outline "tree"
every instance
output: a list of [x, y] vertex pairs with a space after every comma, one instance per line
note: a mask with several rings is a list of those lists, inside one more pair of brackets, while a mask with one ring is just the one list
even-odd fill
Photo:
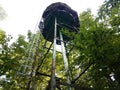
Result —
[[[119, 17], [119, 13], [115, 11], [119, 11], [119, 8], [115, 7], [113, 7], [117, 9], [112, 9], [111, 13], [109, 13], [109, 19], [107, 16], [107, 12], [103, 10], [104, 14], [101, 12], [98, 13], [104, 16], [101, 17], [106, 17], [101, 19], [100, 15], [98, 18], [94, 19], [92, 15], [91, 14], [90, 10], [87, 11], [80, 14], [80, 21], [81, 23], [80, 32], [78, 36], [76, 36], [75, 40], [72, 42], [77, 46], [75, 50], [75, 52], [78, 51], [77, 54], [77, 58], [73, 60], [77, 61], [75, 62], [74, 62], [73, 66], [79, 66], [81, 71], [77, 78], [74, 80], [72, 81], [76, 81], [78, 83], [82, 82], [86, 85], [96, 90], [104, 90], [108, 89], [113, 90], [113, 89], [118, 90], [120, 89], [119, 80], [119, 72], [120, 74], [118, 63], [120, 63], [119, 59], [120, 55], [120, 49], [119, 47], [120, 43], [117, 43], [120, 41], [120, 37], [118, 32], [114, 26], [119, 28], [119, 24], [118, 24], [120, 20], [116, 20], [114, 21], [115, 16], [113, 17], [111, 16], [116, 14], [117, 16], [118, 17]], [[111, 20], [112, 24], [110, 22]], [[118, 19], [120, 18], [115, 18]], [[105, 20], [107, 19], [108, 21]]]
[[0, 68], [0, 77], [4, 76], [6, 77], [2, 80], [4, 81], [1, 81], [1, 85], [2, 83], [4, 87], [6, 84], [7, 83], [9, 83], [8, 80], [9, 77], [12, 77], [10, 76], [12, 72], [13, 69], [14, 71], [14, 61], [11, 57], [11, 50], [9, 46], [10, 39], [13, 38], [9, 35], [10, 36], [6, 36], [5, 32], [1, 30], [0, 31], [0, 49], [1, 47], [0, 52], [0, 61], [1, 61], [0, 65], [1, 63]]
[[103, 21], [106, 26], [108, 26], [108, 27], [113, 29], [117, 31], [115, 32], [120, 32], [120, 25], [119, 27], [120, 23], [120, 7], [119, 9], [120, 5], [120, 1], [118, 0], [105, 0], [104, 4], [103, 4], [99, 10], [98, 14], [99, 18], [99, 20]]
[[[120, 26], [119, 13], [119, 0], [108, 0], [110, 1], [105, 1], [105, 2], [101, 7], [98, 13], [98, 17], [94, 17], [89, 8], [88, 10], [81, 13], [79, 17], [80, 21], [80, 30], [78, 34], [66, 32], [62, 32], [65, 34], [69, 37], [70, 36], [74, 36], [73, 40], [69, 41], [66, 49], [69, 62], [70, 75], [71, 83], [70, 85], [66, 82], [66, 76], [61, 56], [61, 52], [57, 53], [56, 72], [57, 73], [56, 78], [57, 84], [59, 89], [66, 90], [66, 86], [71, 86], [75, 90], [119, 90], [120, 88], [120, 64], [119, 66], [120, 60], [119, 61], [120, 55], [120, 37], [119, 30]], [[50, 42], [46, 42], [42, 36], [40, 36], [40, 31], [35, 34], [29, 31], [27, 36], [28, 40], [25, 39], [25, 36], [21, 35], [19, 35], [18, 39], [10, 45], [9, 42], [11, 38], [11, 36], [6, 36], [4, 31], [0, 31], [0, 41], [1, 47], [0, 45], [1, 50], [0, 57], [0, 76], [2, 76], [3, 75], [7, 77], [5, 79], [0, 81], [0, 86], [1, 86], [3, 90], [23, 90], [25, 89], [30, 90], [28, 89], [37, 90], [47, 90], [50, 88], [51, 72], [51, 61], [52, 53], [51, 49], [52, 45]], [[30, 66], [30, 69], [26, 69], [25, 73], [23, 73], [24, 69], [24, 65]], [[29, 63], [25, 64], [28, 59], [29, 59]], [[17, 74], [17, 72], [21, 73], [23, 74]], [[25, 48], [28, 47], [28, 49]], [[21, 68], [20, 70], [18, 69]]]
[[5, 10], [1, 7], [1, 4], [0, 7], [0, 20], [3, 20], [6, 16]]

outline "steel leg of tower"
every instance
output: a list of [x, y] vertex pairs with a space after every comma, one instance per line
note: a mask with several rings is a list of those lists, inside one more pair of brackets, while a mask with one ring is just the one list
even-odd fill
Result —
[[55, 21], [54, 32], [54, 39], [53, 48], [53, 52], [52, 65], [52, 75], [51, 86], [51, 90], [55, 90], [56, 86], [55, 72], [55, 68], [56, 58], [56, 45], [57, 31], [57, 19], [55, 17]]
[[[68, 65], [68, 62], [66, 54], [65, 46], [63, 41], [63, 37], [61, 32], [59, 32], [60, 34], [61, 46], [63, 58], [64, 62], [64, 66], [66, 71], [67, 77], [67, 83], [71, 85], [70, 76]], [[68, 90], [72, 90], [71, 89], [70, 85], [68, 86]]]
[[[53, 51], [52, 64], [52, 73], [51, 71], [52, 75], [52, 76], [51, 80], [52, 78], [51, 83], [51, 90], [55, 90], [56, 88], [56, 82], [55, 73], [55, 69], [56, 65], [55, 67], [56, 59], [56, 45], [57, 41], [56, 43], [57, 39], [57, 19], [55, 18], [54, 32], [54, 38], [53, 47]], [[68, 62], [66, 54], [65, 46], [63, 41], [63, 37], [61, 32], [59, 32], [60, 34], [61, 47], [62, 51], [63, 59], [66, 72], [67, 76], [67, 82], [69, 85], [70, 83], [71, 85], [70, 76], [68, 65]], [[69, 86], [68, 85], [68, 90], [71, 90], [70, 84]]]

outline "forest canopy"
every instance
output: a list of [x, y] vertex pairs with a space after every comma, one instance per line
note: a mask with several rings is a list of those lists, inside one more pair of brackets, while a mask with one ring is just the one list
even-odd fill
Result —
[[[76, 35], [75, 33], [63, 32], [65, 34], [69, 37], [74, 35], [74, 39], [69, 42], [66, 49], [68, 53], [67, 54], [67, 55], [69, 62], [70, 78], [71, 82], [70, 86], [66, 81], [66, 76], [63, 62], [61, 52], [57, 52], [57, 56], [56, 69], [57, 76], [56, 74], [56, 81], [57, 85], [56, 86], [58, 90], [67, 90], [68, 86], [72, 87], [72, 90], [120, 90], [120, 0], [106, 0], [103, 5], [99, 8], [97, 16], [93, 16], [90, 9], [88, 9], [80, 14], [79, 16], [80, 24], [79, 33]], [[51, 70], [52, 51], [51, 49], [47, 47], [52, 47], [51, 43], [47, 41], [45, 45], [45, 40], [40, 33], [39, 29], [35, 34], [30, 31], [29, 30], [27, 36], [21, 35], [19, 35], [16, 41], [12, 42], [12, 44], [10, 43], [13, 38], [11, 35], [6, 35], [5, 31], [0, 29], [0, 90], [50, 90]], [[4, 14], [1, 10], [1, 6], [0, 8], [0, 16], [2, 12], [3, 13], [1, 18], [3, 18]]]

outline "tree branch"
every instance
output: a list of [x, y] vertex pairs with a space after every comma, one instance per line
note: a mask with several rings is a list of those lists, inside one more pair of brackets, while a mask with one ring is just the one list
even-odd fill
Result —
[[38, 72], [37, 71], [36, 75], [41, 75], [49, 77], [50, 77], [52, 76], [44, 73]]
[[73, 80], [70, 82], [73, 84], [86, 72], [90, 67], [93, 63], [91, 63], [82, 71], [84, 72], [82, 72], [77, 76], [79, 77], [77, 77]]
[[[59, 81], [58, 84], [66, 86], [70, 86], [76, 88], [76, 90], [78, 89], [85, 90], [93, 90], [91, 88], [82, 86], [78, 84], [73, 83], [75, 84], [71, 83], [73, 84], [69, 84], [66, 82], [61, 82], [66, 80], [64, 80], [64, 79], [56, 77], [56, 81]], [[47, 77], [51, 77], [52, 76], [44, 73], [38, 72], [37, 71], [36, 75], [42, 75]]]

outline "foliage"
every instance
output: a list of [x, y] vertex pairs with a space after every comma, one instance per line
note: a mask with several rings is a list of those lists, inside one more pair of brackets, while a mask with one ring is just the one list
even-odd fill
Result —
[[[81, 71], [81, 72], [85, 70], [86, 70], [83, 75], [79, 75], [79, 77], [77, 83], [83, 82], [86, 85], [96, 90], [118, 90], [120, 89], [119, 76], [120, 73], [119, 68], [120, 68], [118, 64], [119, 63], [120, 63], [119, 59], [120, 55], [120, 43], [119, 27], [120, 20], [116, 20], [115, 19], [116, 16], [113, 15], [117, 15], [118, 18], [116, 18], [117, 19], [120, 17], [118, 12], [115, 11], [119, 11], [119, 8], [115, 7], [113, 7], [117, 9], [112, 9], [110, 15], [109, 13], [109, 17], [106, 17], [107, 13], [106, 11], [102, 11], [104, 12], [103, 17], [105, 16], [105, 18], [100, 19], [102, 18], [100, 16], [95, 19], [94, 18], [91, 14], [90, 10], [87, 11], [80, 14], [80, 19], [81, 23], [80, 32], [78, 36], [77, 35], [75, 39], [73, 42], [76, 46], [76, 50], [78, 50], [77, 54], [77, 58], [75, 59], [76, 63], [75, 61], [73, 65], [74, 67], [76, 65], [80, 67]], [[90, 65], [89, 69], [85, 69]], [[101, 13], [103, 12], [99, 12], [99, 14]], [[105, 6], [107, 4], [106, 2]], [[108, 21], [105, 20], [107, 19]], [[103, 6], [102, 8], [104, 8]], [[108, 6], [107, 8], [109, 8]], [[92, 62], [92, 66], [91, 64]]]
[[[120, 23], [120, 13], [119, 15], [120, 7], [119, 9], [120, 1], [118, 0], [110, 0], [108, 1], [106, 0], [99, 10], [98, 15], [97, 17], [94, 17], [91, 13], [90, 9], [81, 13], [79, 17], [80, 21], [80, 30], [78, 34], [66, 32], [62, 32], [70, 37], [72, 36], [75, 38], [69, 42], [68, 42], [66, 50], [67, 51], [67, 55], [69, 62], [70, 76], [72, 89], [75, 90], [120, 90], [120, 59]], [[42, 36], [39, 31], [34, 34], [30, 31], [28, 31], [27, 39], [27, 41], [25, 36], [21, 35], [19, 35], [18, 39], [11, 44], [10, 45], [10, 41], [13, 37], [9, 35], [7, 36], [4, 31], [0, 30], [0, 90], [46, 90], [50, 89], [51, 75], [51, 70], [52, 50], [49, 50], [49, 46], [53, 47], [50, 42], [46, 42]], [[57, 75], [56, 76], [57, 84], [59, 84], [62, 90], [66, 90], [66, 89], [68, 85], [66, 82], [66, 75], [63, 62], [62, 60], [62, 56], [60, 52], [58, 52], [57, 55], [56, 67], [56, 71]], [[25, 67], [25, 66], [30, 66], [26, 68]]]

